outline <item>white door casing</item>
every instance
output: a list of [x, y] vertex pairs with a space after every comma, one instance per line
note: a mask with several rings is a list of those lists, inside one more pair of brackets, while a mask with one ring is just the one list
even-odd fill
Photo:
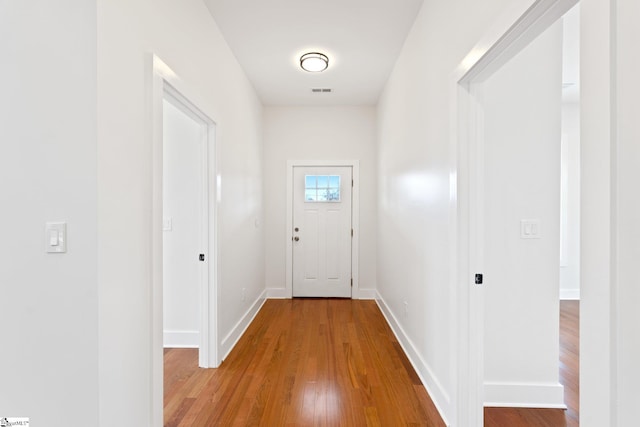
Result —
[[208, 165], [206, 161], [207, 141], [207, 124], [191, 113], [186, 105], [166, 92], [163, 104], [163, 289], [164, 347], [201, 347], [200, 340], [204, 334], [200, 334], [199, 292], [206, 283], [207, 263], [198, 260], [198, 253], [206, 254], [208, 243], [208, 223], [207, 218], [208, 192], [201, 188], [207, 184]]
[[292, 233], [293, 297], [335, 297], [350, 298], [352, 285], [352, 193], [353, 171], [351, 166], [299, 166], [293, 168], [293, 224]]
[[209, 196], [201, 195], [201, 200], [208, 200], [208, 206], [202, 207], [199, 220], [207, 222], [207, 236], [201, 236], [201, 251], [204, 252], [207, 268], [200, 268], [200, 338], [199, 367], [216, 367], [220, 364], [218, 348], [217, 329], [217, 287], [218, 279], [217, 214], [219, 190], [218, 168], [215, 135], [216, 122], [211, 119], [214, 109], [200, 97], [199, 93], [191, 88], [168, 66], [157, 55], [148, 55], [151, 77], [149, 100], [151, 113], [148, 121], [149, 135], [152, 142], [152, 185], [153, 189], [152, 208], [152, 280], [149, 295], [151, 314], [151, 337], [149, 343], [149, 374], [151, 395], [150, 408], [153, 426], [163, 425], [163, 245], [163, 100], [167, 95], [178, 101], [192, 114], [207, 125], [207, 143], [202, 150], [201, 167], [209, 173], [202, 176], [201, 193], [205, 192]]
[[[196, 199], [194, 206], [196, 212], [191, 216], [191, 220], [196, 220], [196, 235], [192, 236], [192, 246], [190, 252], [191, 265], [195, 268], [198, 284], [198, 329], [199, 367], [206, 368], [217, 366], [215, 350], [211, 353], [211, 315], [210, 270], [217, 268], [214, 258], [213, 263], [209, 259], [211, 255], [210, 246], [212, 242], [215, 248], [215, 223], [216, 219], [215, 208], [211, 210], [212, 202], [210, 195], [210, 183], [212, 176], [210, 165], [211, 161], [209, 154], [215, 140], [215, 123], [190, 100], [178, 90], [165, 83], [163, 90], [163, 98], [201, 127], [198, 139], [195, 159], [191, 159], [191, 167], [198, 171], [191, 171], [192, 179], [191, 184], [198, 189], [190, 195]], [[165, 154], [163, 146], [163, 159]], [[163, 230], [165, 225], [163, 217]], [[212, 355], [214, 359], [212, 364]]]
[[481, 225], [484, 221], [483, 214], [483, 189], [481, 184], [484, 173], [483, 154], [483, 133], [482, 106], [477, 98], [479, 86], [498, 69], [526, 47], [528, 43], [559, 19], [567, 11], [576, 4], [578, 0], [533, 0], [512, 5], [479, 41], [451, 76], [452, 148], [452, 170], [456, 171], [455, 195], [451, 200], [451, 221], [457, 225], [451, 234], [452, 254], [457, 261], [451, 264], [452, 293], [451, 300], [452, 314], [450, 332], [458, 338], [452, 342], [452, 348], [457, 357], [453, 371], [458, 390], [454, 397], [456, 410], [451, 425], [483, 426], [483, 390], [484, 316], [484, 296], [483, 287], [474, 285], [474, 274], [483, 271], [484, 264], [482, 248], [484, 241]]

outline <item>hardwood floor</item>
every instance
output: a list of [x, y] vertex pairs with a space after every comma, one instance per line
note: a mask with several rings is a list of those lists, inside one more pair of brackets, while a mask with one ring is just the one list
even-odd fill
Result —
[[307, 299], [267, 301], [235, 348], [218, 369], [197, 369], [197, 349], [165, 349], [164, 409], [165, 426], [445, 426], [438, 412], [374, 301]]
[[530, 426], [541, 427], [575, 427], [579, 425], [579, 301], [560, 301], [560, 381], [565, 390], [565, 400], [568, 410], [546, 409], [500, 408], [485, 408], [485, 427], [526, 427]]
[[[297, 299], [268, 301], [225, 362], [217, 369], [204, 370], [197, 367], [197, 349], [165, 349], [165, 426], [263, 425], [268, 426], [323, 425], [383, 426], [412, 425], [440, 426], [444, 425], [423, 386], [373, 301]], [[485, 408], [485, 427], [563, 426], [574, 427], [579, 425], [579, 301], [562, 301], [560, 319], [560, 382], [564, 385], [567, 410], [508, 408]]]

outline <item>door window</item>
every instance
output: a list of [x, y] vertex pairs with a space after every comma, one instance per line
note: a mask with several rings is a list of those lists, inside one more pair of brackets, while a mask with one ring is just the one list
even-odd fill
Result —
[[305, 202], [340, 202], [340, 175], [305, 175]]

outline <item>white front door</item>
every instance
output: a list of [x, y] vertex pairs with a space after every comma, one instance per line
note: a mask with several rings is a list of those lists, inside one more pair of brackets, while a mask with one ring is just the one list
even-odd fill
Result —
[[351, 298], [351, 265], [352, 227], [351, 219], [352, 211], [352, 166], [332, 167], [293, 167], [293, 181], [293, 293], [293, 297], [334, 297]]

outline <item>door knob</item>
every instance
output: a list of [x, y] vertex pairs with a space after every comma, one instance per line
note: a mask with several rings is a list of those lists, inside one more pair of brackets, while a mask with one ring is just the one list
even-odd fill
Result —
[[300, 240], [298, 236], [296, 236], [295, 238], [294, 236], [294, 241], [296, 241], [296, 242]]

